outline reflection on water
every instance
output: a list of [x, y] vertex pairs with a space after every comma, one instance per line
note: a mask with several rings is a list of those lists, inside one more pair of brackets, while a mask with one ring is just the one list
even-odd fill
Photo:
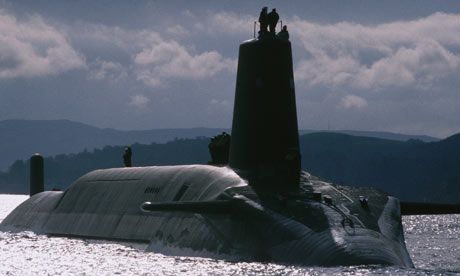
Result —
[[423, 215], [421, 216], [411, 216], [403, 217], [403, 221], [405, 233], [406, 245], [416, 268], [431, 270], [443, 269], [441, 270], [460, 273], [460, 215]]
[[[205, 258], [170, 256], [149, 252], [144, 252], [145, 245], [128, 243], [123, 244], [105, 241], [74, 239], [55, 237], [48, 237], [27, 231], [18, 233], [0, 232], [0, 275], [330, 275], [334, 274], [347, 275], [457, 275], [460, 271], [460, 215], [445, 215], [441, 216], [409, 216], [403, 218], [407, 246], [417, 269], [407, 269], [390, 266], [368, 266], [334, 267], [328, 268], [314, 267], [288, 266], [279, 264], [261, 263], [229, 262]], [[0, 221], [11, 211], [28, 196], [0, 195]]]

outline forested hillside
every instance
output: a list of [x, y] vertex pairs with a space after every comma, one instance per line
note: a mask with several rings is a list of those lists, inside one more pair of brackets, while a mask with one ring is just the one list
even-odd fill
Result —
[[376, 187], [406, 200], [419, 201], [439, 201], [460, 202], [460, 133], [439, 142], [424, 143], [418, 140], [410, 140], [406, 142], [328, 133], [315, 133], [307, 135], [300, 136], [303, 168], [314, 174], [332, 181], [338, 184]]
[[[123, 167], [123, 161], [122, 156], [124, 152], [124, 147], [120, 146], [107, 146], [102, 149], [97, 149], [91, 152], [86, 151], [76, 154], [63, 154], [52, 157], [46, 157], [44, 161], [45, 171], [45, 189], [50, 190], [54, 188], [59, 189], [64, 189], [79, 177], [86, 173], [95, 169], [111, 168], [116, 167]], [[131, 146], [133, 154], [132, 157], [133, 166], [169, 165], [188, 164], [206, 164], [210, 159], [208, 149], [209, 138], [197, 138], [195, 139], [179, 139], [163, 144], [159, 144], [153, 143], [149, 145], [135, 144]], [[29, 193], [29, 161], [17, 160], [10, 168], [8, 172], [4, 173], [0, 172], [0, 193]]]
[[230, 132], [226, 129], [210, 128], [166, 129], [159, 129], [132, 131], [125, 131], [113, 129], [104, 129], [76, 122], [65, 120], [8, 120], [4, 121], [0, 121], [0, 157], [0, 171], [5, 171], [15, 160], [28, 158], [33, 154], [38, 152], [44, 156], [53, 156], [59, 154], [63, 154], [78, 153], [86, 149], [90, 151], [107, 146], [128, 145], [136, 143], [149, 144], [153, 142], [158, 143], [164, 143], [172, 141], [176, 138], [193, 138], [201, 136], [211, 137], [225, 131]]
[[[360, 186], [376, 187], [407, 201], [448, 202], [460, 202], [460, 133], [441, 141], [426, 143], [419, 140], [398, 141], [325, 132], [302, 135], [300, 139], [303, 169], [338, 184]], [[58, 188], [64, 189], [80, 176], [89, 171], [96, 169], [123, 166], [122, 155], [125, 147], [119, 146], [107, 146], [102, 149], [81, 152], [77, 154], [61, 155], [45, 158], [45, 177], [46, 189]], [[195, 139], [179, 139], [163, 144], [153, 143], [149, 145], [136, 144], [132, 145], [134, 166], [191, 164], [206, 164], [210, 159], [208, 148], [209, 138], [197, 138]], [[0, 193], [28, 193], [28, 161], [16, 161], [10, 168], [8, 172], [0, 173]]]
[[[135, 131], [129, 130], [120, 130], [104, 128], [100, 128], [77, 122], [66, 120], [6, 120], [0, 122], [0, 171], [5, 171], [15, 160], [28, 158], [33, 154], [38, 152], [44, 156], [53, 156], [59, 154], [64, 154], [77, 153], [86, 150], [100, 149], [106, 146], [127, 145], [138, 143], [144, 144], [157, 143], [164, 143], [172, 141], [176, 138], [181, 139], [193, 139], [196, 137], [211, 137], [219, 134], [225, 131], [231, 133], [231, 129], [217, 128], [196, 128], [139, 130]], [[384, 132], [374, 132], [342, 130], [337, 132], [357, 136], [375, 137], [396, 140], [420, 139], [427, 142], [436, 141], [440, 139], [427, 136], [419, 136], [407, 135]], [[318, 131], [308, 130], [300, 130], [300, 134], [308, 134]]]

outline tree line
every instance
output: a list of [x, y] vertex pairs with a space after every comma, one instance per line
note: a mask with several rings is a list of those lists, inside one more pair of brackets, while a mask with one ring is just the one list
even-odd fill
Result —
[[[406, 201], [437, 202], [460, 202], [460, 134], [435, 142], [426, 143], [419, 140], [398, 141], [367, 137], [363, 137], [327, 132], [322, 133], [313, 133], [300, 136], [300, 141], [302, 160], [302, 169], [320, 177], [341, 185], [375, 187]], [[77, 154], [62, 154], [51, 157], [45, 157], [45, 189], [65, 189], [80, 176], [92, 170], [117, 167], [122, 167], [124, 146], [108, 146], [92, 151], [84, 151]], [[131, 145], [133, 153], [132, 160], [134, 166], [201, 164], [207, 164], [211, 159], [208, 148], [210, 138], [198, 137], [194, 139], [179, 139], [163, 144], [151, 143], [150, 145], [140, 144]], [[20, 193], [27, 194], [29, 190], [29, 167], [28, 160], [18, 160], [12, 164], [7, 172], [0, 172], [0, 193]]]

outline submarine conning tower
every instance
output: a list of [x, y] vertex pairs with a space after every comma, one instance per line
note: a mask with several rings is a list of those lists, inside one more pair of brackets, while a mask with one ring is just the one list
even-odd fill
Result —
[[293, 69], [291, 44], [287, 37], [281, 34], [286, 28], [281, 33], [270, 32], [261, 30], [258, 37], [244, 42], [239, 46], [239, 53], [231, 140], [229, 160], [229, 164], [238, 174], [249, 180], [250, 185], [270, 188], [276, 190], [295, 189], [298, 185], [300, 175], [301, 159], [300, 155]]

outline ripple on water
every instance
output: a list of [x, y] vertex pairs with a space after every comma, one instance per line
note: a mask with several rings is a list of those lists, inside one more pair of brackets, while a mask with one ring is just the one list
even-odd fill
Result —
[[[322, 267], [308, 267], [266, 263], [230, 262], [205, 258], [174, 256], [170, 256], [144, 251], [146, 244], [106, 242], [107, 241], [50, 237], [27, 231], [14, 233], [10, 232], [0, 232], [0, 275], [371, 275], [457, 275], [460, 271], [460, 236], [460, 215], [449, 215], [445, 216], [409, 216], [403, 218], [407, 246], [417, 269], [408, 269], [391, 266], [378, 266]], [[5, 214], [3, 210], [10, 210], [27, 198], [5, 195], [0, 195], [0, 219], [4, 218], [9, 211]], [[3, 206], [5, 197], [16, 202], [12, 208]], [[16, 197], [14, 200], [7, 197]]]
[[403, 222], [405, 233], [406, 245], [416, 267], [422, 269], [433, 271], [441, 270], [456, 273], [460, 273], [460, 215], [421, 215], [419, 216], [407, 216], [403, 217]]

